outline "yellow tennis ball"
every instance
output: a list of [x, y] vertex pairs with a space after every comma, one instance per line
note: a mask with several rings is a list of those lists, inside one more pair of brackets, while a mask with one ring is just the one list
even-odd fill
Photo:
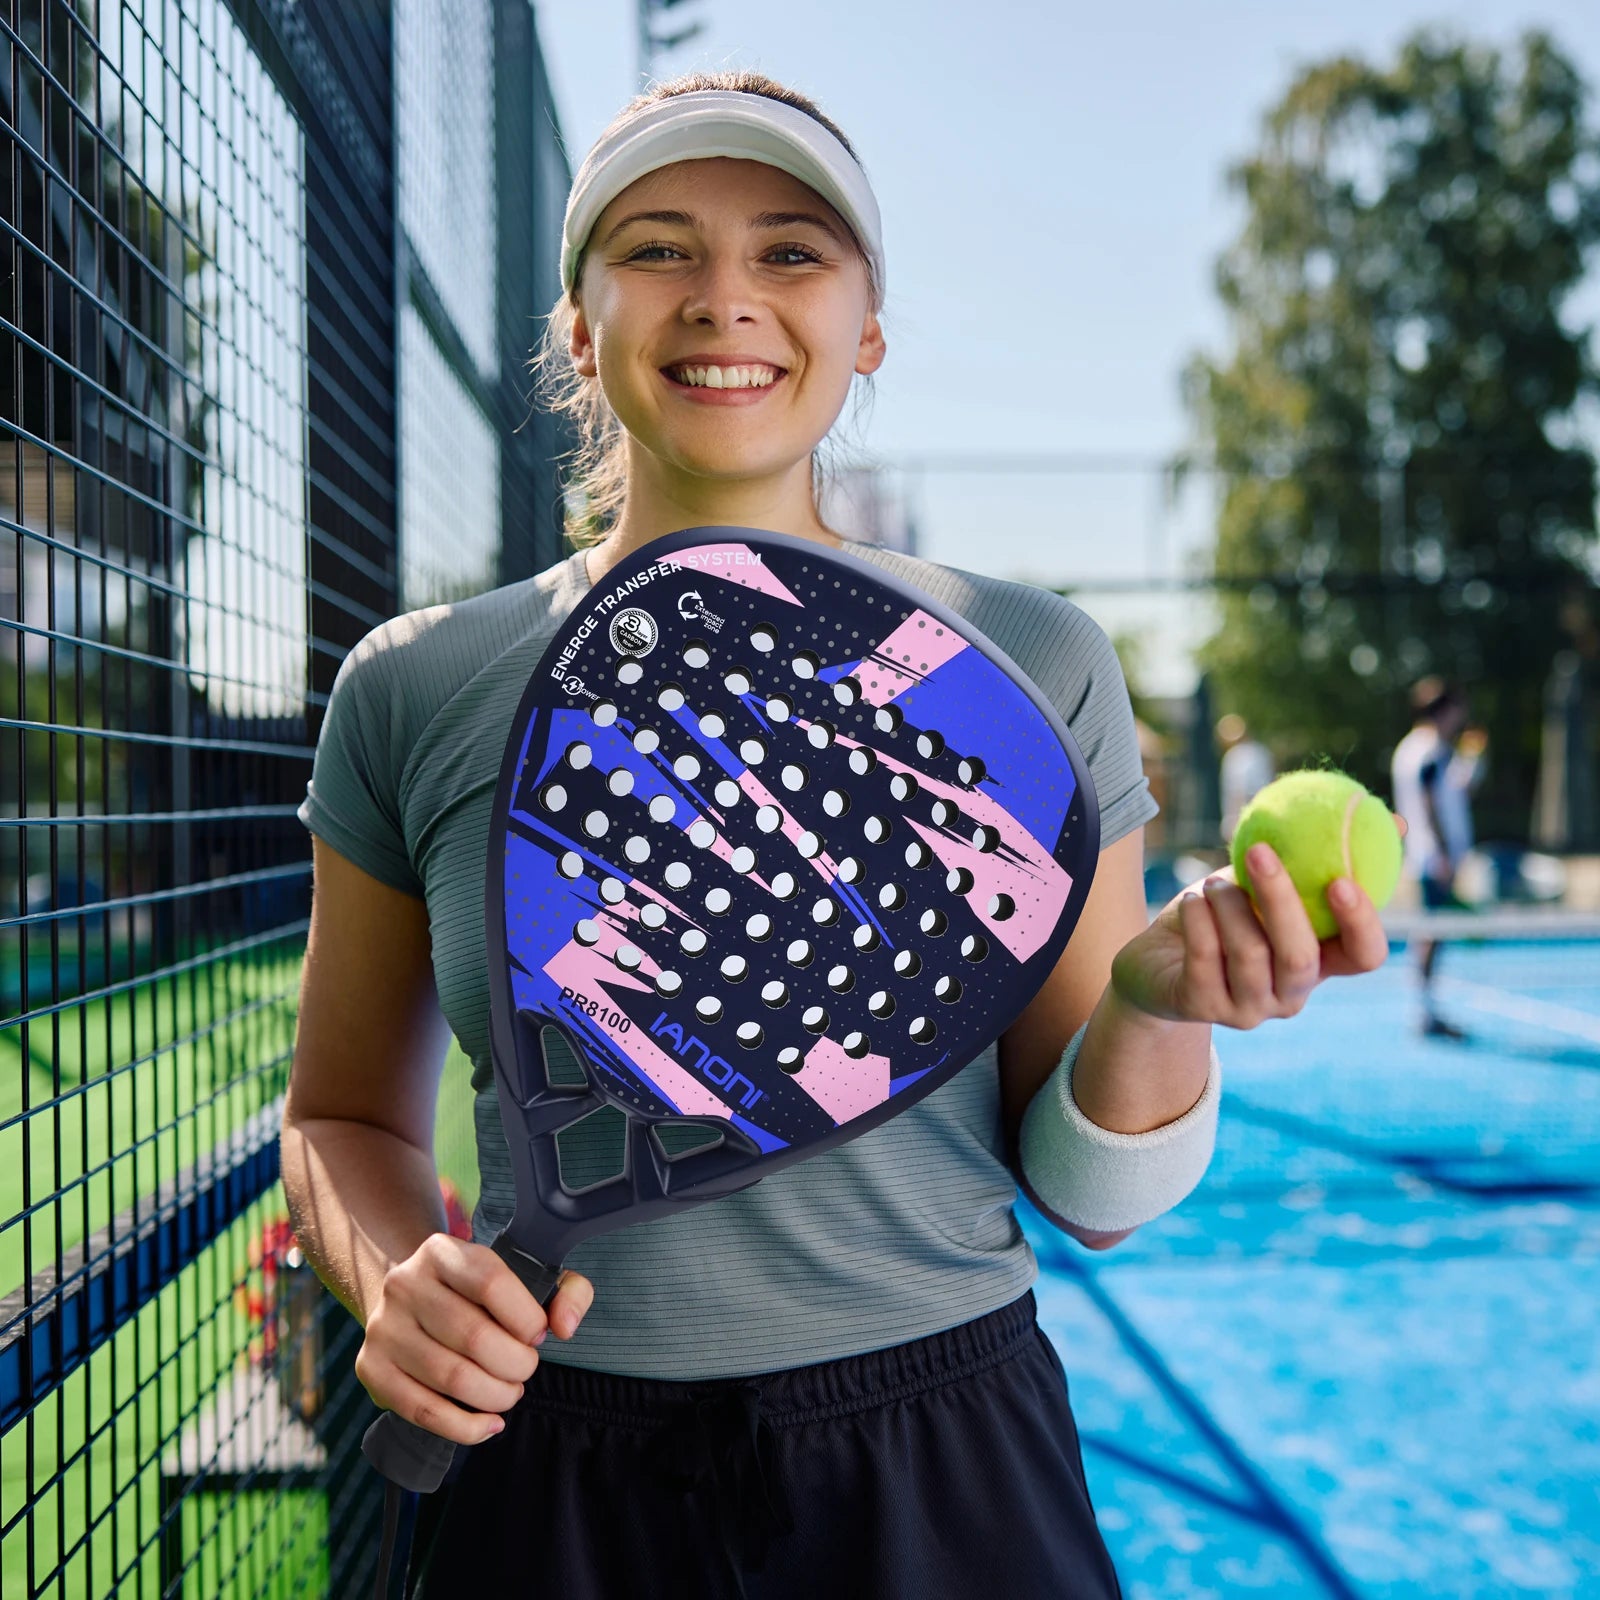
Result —
[[1359, 883], [1380, 909], [1391, 898], [1400, 876], [1402, 853], [1401, 835], [1385, 805], [1353, 778], [1335, 771], [1307, 770], [1282, 775], [1258, 792], [1243, 811], [1230, 848], [1237, 883], [1255, 898], [1245, 854], [1252, 845], [1263, 841], [1277, 853], [1294, 884], [1319, 939], [1334, 937], [1339, 928], [1326, 898], [1327, 887], [1336, 877], [1350, 877]]

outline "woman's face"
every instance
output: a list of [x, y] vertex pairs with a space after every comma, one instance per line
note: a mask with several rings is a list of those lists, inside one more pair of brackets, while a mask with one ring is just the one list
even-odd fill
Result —
[[[885, 355], [882, 334], [870, 307], [867, 271], [839, 214], [808, 185], [764, 163], [731, 157], [677, 163], [637, 180], [606, 206], [589, 239], [578, 287], [580, 306], [569, 347], [578, 372], [599, 378], [608, 401], [624, 428], [658, 465], [635, 456], [634, 470], [675, 478], [747, 479], [779, 477], [804, 462], [809, 496], [809, 455], [838, 418], [854, 374], [875, 372]], [[693, 386], [683, 381], [682, 367], [757, 368], [762, 385], [746, 387]]]

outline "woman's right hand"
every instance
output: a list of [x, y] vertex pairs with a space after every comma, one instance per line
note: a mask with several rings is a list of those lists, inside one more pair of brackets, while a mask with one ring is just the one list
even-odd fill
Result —
[[563, 1272], [548, 1314], [508, 1265], [491, 1248], [441, 1232], [429, 1235], [411, 1256], [387, 1270], [355, 1363], [356, 1375], [376, 1404], [460, 1445], [475, 1445], [503, 1430], [502, 1414], [516, 1404], [538, 1364], [537, 1346], [552, 1329], [558, 1338], [570, 1339], [593, 1300], [593, 1284], [579, 1273]]

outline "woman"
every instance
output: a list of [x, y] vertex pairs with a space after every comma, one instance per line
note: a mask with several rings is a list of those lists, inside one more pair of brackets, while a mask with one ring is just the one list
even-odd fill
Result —
[[[1348, 884], [1340, 939], [1319, 947], [1294, 891], [1270, 857], [1253, 863], [1263, 912], [1220, 877], [1146, 923], [1141, 829], [1152, 813], [1124, 682], [1103, 632], [1061, 596], [861, 546], [848, 554], [906, 579], [962, 612], [1020, 663], [1072, 726], [1101, 798], [1103, 852], [1069, 953], [1018, 1022], [942, 1090], [864, 1137], [708, 1207], [585, 1242], [546, 1315], [488, 1246], [513, 1206], [488, 1051], [481, 894], [488, 813], [504, 735], [528, 674], [562, 619], [620, 558], [661, 533], [707, 524], [748, 525], [842, 546], [818, 514], [815, 458], [853, 383], [883, 363], [883, 261], [872, 191], [844, 136], [805, 98], [757, 74], [694, 75], [653, 88], [623, 111], [578, 173], [566, 213], [564, 285], [540, 359], [584, 430], [575, 554], [527, 582], [391, 620], [355, 647], [336, 683], [302, 816], [315, 835], [315, 901], [283, 1140], [284, 1179], [299, 1236], [319, 1271], [366, 1328], [356, 1371], [377, 1403], [465, 1445], [453, 1481], [422, 1503], [412, 1567], [427, 1594], [532, 1592], [576, 1600], [703, 1591], [761, 1596], [1113, 1596], [1118, 1585], [1090, 1505], [1063, 1372], [1033, 1316], [1036, 1263], [1011, 1210], [1018, 1183], [1069, 1234], [1102, 1249], [1175, 1204], [1198, 1180], [1211, 1152], [1220, 1082], [1209, 1031], [1294, 1014], [1322, 976], [1378, 966], [1388, 947], [1369, 901]], [[473, 1060], [482, 1189], [473, 1242], [444, 1234], [431, 1155], [431, 1116], [446, 1022]]]

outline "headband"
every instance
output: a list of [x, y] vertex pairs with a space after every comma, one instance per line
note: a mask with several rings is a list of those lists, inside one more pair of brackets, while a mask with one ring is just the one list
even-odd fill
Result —
[[879, 209], [864, 170], [836, 136], [809, 114], [768, 96], [729, 90], [700, 90], [665, 98], [629, 120], [593, 146], [572, 183], [563, 224], [562, 283], [569, 293], [576, 280], [579, 260], [596, 221], [610, 201], [643, 175], [680, 161], [724, 157], [756, 160], [785, 171], [818, 192], [847, 221], [873, 264], [881, 295], [885, 279]]

